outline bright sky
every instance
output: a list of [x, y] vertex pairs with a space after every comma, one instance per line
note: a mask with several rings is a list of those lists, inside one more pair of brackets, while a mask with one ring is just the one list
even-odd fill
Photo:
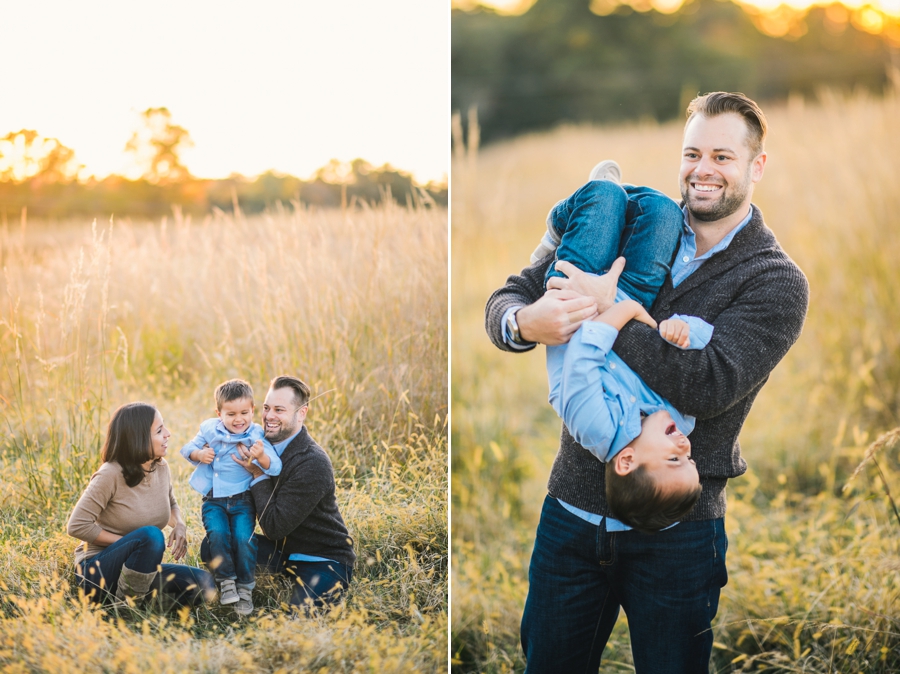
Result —
[[182, 154], [191, 173], [203, 177], [223, 177], [235, 172], [253, 176], [271, 168], [305, 178], [333, 158], [347, 161], [360, 157], [377, 166], [386, 163], [414, 174], [420, 182], [445, 179], [449, 165], [449, 3], [444, 0], [263, 0], [252, 2], [228, 0], [160, 0], [139, 3], [116, 0], [33, 0], [4, 4], [0, 33], [0, 134], [31, 128], [72, 148], [90, 175], [128, 172], [132, 162], [123, 150], [145, 108], [168, 107], [174, 123], [187, 128], [196, 146]]

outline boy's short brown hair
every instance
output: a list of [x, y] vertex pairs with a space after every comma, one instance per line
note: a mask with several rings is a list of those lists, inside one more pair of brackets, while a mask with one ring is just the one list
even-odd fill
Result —
[[614, 518], [642, 533], [655, 533], [683, 519], [692, 509], [701, 496], [702, 488], [700, 484], [686, 490], [663, 493], [645, 467], [641, 464], [625, 475], [618, 475], [611, 462], [607, 462], [605, 473], [607, 502]]
[[253, 389], [249, 383], [240, 379], [231, 379], [218, 385], [214, 393], [217, 409], [221, 411], [223, 404], [235, 400], [249, 399], [252, 405], [253, 401]]

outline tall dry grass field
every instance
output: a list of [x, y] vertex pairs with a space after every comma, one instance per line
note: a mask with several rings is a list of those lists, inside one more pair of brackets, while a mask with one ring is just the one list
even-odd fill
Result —
[[[0, 422], [0, 669], [11, 672], [151, 671], [262, 672], [287, 671], [445, 671], [447, 649], [447, 211], [418, 204], [407, 208], [391, 205], [335, 211], [311, 211], [297, 205], [254, 217], [218, 215], [199, 221], [176, 217], [149, 224], [4, 221], [0, 235]], [[212, 389], [225, 378], [244, 377], [254, 385], [259, 406], [270, 378], [281, 373], [298, 374], [312, 386], [314, 396], [307, 423], [312, 436], [330, 453], [338, 482], [338, 503], [356, 542], [359, 558], [348, 601], [338, 614], [310, 620], [286, 620], [279, 607], [288, 597], [286, 584], [278, 578], [263, 579], [255, 598], [259, 609], [250, 620], [237, 621], [234, 613], [217, 605], [167, 614], [151, 608], [120, 615], [84, 606], [74, 589], [73, 552], [76, 541], [65, 535], [66, 516], [99, 463], [100, 446], [111, 411], [124, 402], [141, 399], [158, 406], [172, 432], [169, 460], [188, 528], [190, 564], [199, 565], [200, 497], [188, 487], [189, 465], [176, 451], [213, 412]]]
[[[726, 526], [729, 534], [728, 579], [714, 626], [713, 671], [826, 672], [900, 672], [900, 523], [889, 495], [900, 496], [899, 432], [874, 442], [878, 436], [900, 425], [900, 137], [900, 97], [844, 97], [824, 92], [816, 103], [797, 101], [767, 110], [770, 124], [767, 171], [754, 196], [769, 226], [810, 279], [811, 304], [803, 335], [773, 374], [756, 403], [740, 437], [749, 472], [730, 483]], [[619, 160], [626, 181], [654, 186], [677, 198], [682, 124], [566, 128], [521, 138], [477, 152], [458, 143], [453, 176], [452, 279], [452, 469], [453, 553], [451, 649], [458, 672], [520, 670], [524, 665], [518, 644], [518, 623], [527, 590], [527, 565], [561, 423], [548, 405], [542, 349], [523, 355], [501, 353], [490, 344], [483, 329], [483, 307], [488, 294], [524, 265], [541, 236], [548, 207], [583, 183], [591, 167], [603, 157]], [[633, 671], [625, 617], [621, 617], [604, 657], [603, 672]]]

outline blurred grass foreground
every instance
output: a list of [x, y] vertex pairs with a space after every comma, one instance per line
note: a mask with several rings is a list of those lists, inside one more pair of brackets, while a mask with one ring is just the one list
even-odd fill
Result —
[[[388, 199], [379, 205], [334, 210], [278, 208], [255, 216], [217, 214], [198, 221], [179, 217], [149, 223], [68, 221], [53, 225], [21, 219], [0, 230], [0, 422], [0, 670], [7, 672], [110, 672], [445, 671], [447, 666], [447, 227], [447, 209], [420, 203], [403, 208]], [[259, 409], [270, 378], [281, 373], [298, 374], [312, 386], [314, 396], [307, 423], [312, 436], [330, 453], [338, 482], [338, 501], [360, 554], [348, 600], [339, 613], [309, 620], [285, 620], [280, 608], [290, 595], [282, 578], [260, 577], [254, 617], [241, 621], [219, 604], [167, 614], [151, 609], [117, 614], [83, 605], [73, 587], [72, 554], [76, 541], [65, 535], [65, 518], [97, 466], [106, 422], [117, 405], [138, 398], [157, 405], [173, 434], [169, 455], [177, 495], [188, 526], [189, 564], [199, 565], [200, 499], [187, 485], [190, 466], [176, 453], [213, 409], [212, 388], [227, 377], [243, 377], [253, 384]]]
[[[766, 110], [770, 124], [766, 175], [754, 194], [767, 223], [811, 281], [811, 307], [802, 337], [771, 377], [754, 406], [740, 439], [749, 473], [730, 482], [728, 494], [729, 576], [714, 625], [713, 672], [900, 672], [900, 523], [893, 501], [900, 493], [900, 370], [900, 158], [900, 94], [839, 96], [825, 91], [814, 104], [797, 99]], [[458, 124], [453, 172], [452, 287], [452, 638], [453, 669], [460, 672], [518, 672], [524, 665], [518, 641], [519, 620], [527, 591], [527, 568], [550, 465], [557, 449], [560, 423], [548, 405], [542, 348], [523, 356], [498, 352], [483, 333], [483, 306], [489, 293], [526, 264], [543, 231], [547, 208], [583, 183], [591, 167], [602, 158], [616, 158], [628, 183], [649, 184], [677, 198], [682, 122], [659, 125], [652, 122], [614, 127], [565, 127], [477, 150], [477, 141], [463, 145]], [[604, 655], [602, 672], [633, 671], [626, 621], [622, 615]]]

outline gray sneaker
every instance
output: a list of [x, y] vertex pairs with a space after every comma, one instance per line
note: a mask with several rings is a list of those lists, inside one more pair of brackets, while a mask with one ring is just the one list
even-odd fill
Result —
[[561, 241], [561, 236], [553, 225], [552, 216], [555, 209], [562, 202], [558, 202], [548, 213], [546, 220], [546, 224], [547, 230], [544, 234], [539, 244], [531, 255], [530, 261], [533, 264], [550, 255], [554, 254]]
[[621, 185], [622, 175], [620, 167], [614, 160], [604, 160], [597, 164], [591, 171], [589, 176], [589, 180], [609, 180]]
[[552, 240], [551, 235], [548, 231], [542, 238], [540, 243], [531, 255], [530, 259], [532, 264], [554, 253], [560, 242]]
[[252, 599], [252, 589], [241, 586], [237, 587], [238, 600], [234, 605], [234, 609], [237, 614], [243, 616], [250, 615], [253, 611], [254, 607]]
[[240, 598], [236, 588], [236, 584], [234, 580], [224, 580], [219, 584], [220, 600], [220, 605], [229, 605], [238, 602]]

